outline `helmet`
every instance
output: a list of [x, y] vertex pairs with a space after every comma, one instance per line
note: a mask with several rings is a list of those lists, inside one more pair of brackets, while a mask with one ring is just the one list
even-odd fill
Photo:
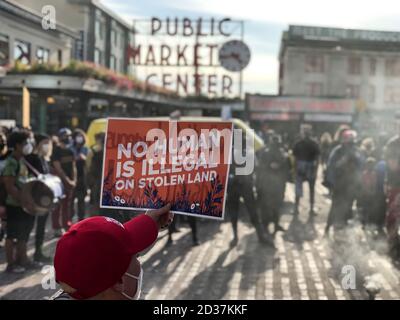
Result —
[[68, 128], [61, 128], [58, 132], [58, 137], [70, 136], [72, 135], [72, 131]]

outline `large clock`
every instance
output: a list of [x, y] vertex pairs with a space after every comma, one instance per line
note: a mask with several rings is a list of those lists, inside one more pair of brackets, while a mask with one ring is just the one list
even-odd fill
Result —
[[232, 40], [223, 44], [219, 51], [219, 59], [220, 65], [224, 67], [227, 70], [233, 72], [240, 72], [249, 64], [251, 55], [249, 47], [242, 41], [238, 40]]

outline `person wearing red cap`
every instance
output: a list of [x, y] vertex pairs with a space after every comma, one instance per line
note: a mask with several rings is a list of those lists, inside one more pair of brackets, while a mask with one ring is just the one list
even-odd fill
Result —
[[57, 244], [54, 260], [55, 277], [62, 289], [51, 299], [56, 300], [83, 299], [106, 300], [138, 300], [140, 295], [143, 271], [136, 255], [152, 245], [156, 241], [159, 230], [167, 228], [173, 219], [173, 215], [170, 211], [170, 204], [159, 209], [151, 210], [138, 216], [123, 224], [109, 217], [98, 216], [89, 218], [75, 224], [64, 234]]

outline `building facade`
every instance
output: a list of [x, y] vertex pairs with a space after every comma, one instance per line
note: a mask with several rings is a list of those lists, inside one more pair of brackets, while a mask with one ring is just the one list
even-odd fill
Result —
[[29, 65], [36, 63], [51, 64], [62, 66], [67, 65], [73, 55], [75, 42], [80, 35], [72, 29], [58, 23], [55, 30], [44, 30], [42, 27], [42, 16], [26, 7], [22, 7], [12, 1], [1, 1], [0, 3], [0, 66], [3, 67], [13, 65], [17, 61], [22, 64]]
[[383, 119], [392, 119], [400, 107], [400, 32], [375, 31], [317, 27], [299, 26], [293, 25], [283, 33], [279, 57], [280, 66], [279, 73], [279, 95], [286, 96], [298, 96], [353, 99], [355, 103], [355, 109], [365, 121], [378, 123]]
[[[61, 23], [70, 27], [78, 32], [80, 37], [75, 43], [73, 59], [84, 61], [90, 61], [98, 65], [103, 66], [116, 72], [126, 74], [129, 70], [129, 61], [127, 57], [127, 52], [129, 41], [132, 36], [132, 26], [98, 1], [94, 0], [52, 0], [51, 5], [56, 9], [56, 19]], [[44, 6], [48, 5], [50, 1], [44, 0], [14, 0], [20, 4], [40, 12]]]

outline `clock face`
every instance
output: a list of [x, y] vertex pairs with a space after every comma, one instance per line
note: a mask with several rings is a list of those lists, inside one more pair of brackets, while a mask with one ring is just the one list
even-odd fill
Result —
[[233, 72], [237, 72], [241, 71], [249, 64], [251, 55], [250, 50], [247, 45], [243, 42], [239, 40], [232, 40], [223, 44], [219, 51], [219, 61], [222, 66], [227, 70]]

